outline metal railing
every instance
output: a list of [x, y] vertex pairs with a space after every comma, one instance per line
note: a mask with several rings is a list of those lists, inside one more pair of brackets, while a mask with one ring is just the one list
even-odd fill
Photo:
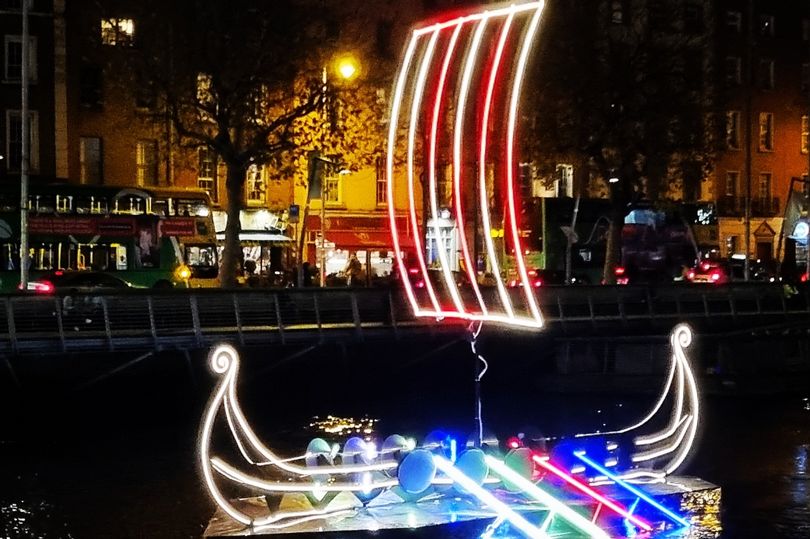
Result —
[[[0, 355], [7, 357], [30, 354], [58, 354], [76, 352], [132, 350], [197, 349], [225, 339], [240, 345], [286, 344], [299, 342], [320, 343], [330, 340], [396, 339], [415, 336], [462, 335], [467, 323], [448, 319], [440, 323], [428, 318], [415, 318], [404, 296], [394, 289], [299, 289], [155, 291], [143, 290], [117, 294], [35, 296], [18, 294], [0, 295]], [[547, 287], [537, 290], [540, 306], [546, 320], [545, 333], [569, 336], [617, 332], [665, 335], [678, 321], [690, 321], [698, 331], [727, 332], [762, 326], [810, 324], [810, 304], [807, 286], [789, 294], [781, 285], [760, 284], [704, 285], [676, 284], [657, 287], [607, 286]]]

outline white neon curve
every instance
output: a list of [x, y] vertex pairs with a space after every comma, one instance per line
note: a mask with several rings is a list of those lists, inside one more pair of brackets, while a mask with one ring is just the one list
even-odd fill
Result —
[[470, 254], [466, 234], [466, 227], [463, 216], [461, 173], [463, 165], [461, 155], [465, 109], [474, 66], [488, 17], [483, 15], [476, 28], [466, 54], [458, 93], [455, 116], [453, 144], [453, 164], [454, 196], [455, 215], [458, 223], [459, 237], [467, 271], [470, 281], [473, 285], [483, 315], [487, 315], [488, 311], [477, 284], [476, 269], [475, 262]]
[[515, 164], [514, 157], [514, 141], [516, 129], [516, 121], [518, 109], [518, 101], [528, 58], [534, 36], [538, 27], [545, 3], [541, 0], [537, 5], [537, 9], [530, 22], [520, 50], [510, 102], [507, 133], [507, 192], [509, 211], [509, 218], [515, 251], [515, 257], [526, 297], [531, 312], [539, 327], [543, 325], [543, 320], [536, 302], [534, 288], [530, 284], [521, 246], [515, 206], [514, 173]]
[[609, 539], [609, 535], [589, 520], [561, 502], [531, 481], [525, 478], [507, 466], [501, 461], [487, 454], [484, 459], [492, 471], [521, 489], [528, 496], [546, 505], [554, 513], [558, 514], [572, 525], [592, 538]]
[[387, 189], [387, 201], [393, 248], [396, 254], [397, 266], [409, 301], [415, 313], [420, 309], [414, 293], [408, 272], [403, 260], [396, 222], [394, 187], [394, 171], [395, 143], [401, 104], [410, 65], [415, 53], [418, 36], [413, 34], [409, 43], [397, 80], [393, 96], [391, 114], [389, 121], [388, 148], [386, 160]]
[[510, 14], [502, 27], [491, 69], [485, 96], [480, 134], [479, 163], [479, 202], [482, 219], [483, 235], [487, 251], [487, 255], [494, 274], [499, 295], [503, 306], [509, 316], [514, 316], [514, 310], [511, 300], [508, 295], [501, 275], [493, 240], [489, 232], [492, 228], [486, 185], [486, 159], [489, 119], [495, 85], [506, 40], [514, 15]]
[[492, 509], [501, 517], [508, 521], [528, 537], [543, 539], [552, 539], [545, 531], [533, 525], [503, 502], [499, 500], [488, 491], [484, 489], [445, 459], [434, 454], [433, 459], [437, 469], [444, 473], [455, 482]]
[[433, 53], [439, 34], [438, 28], [432, 34], [425, 51], [418, 73], [411, 102], [411, 111], [408, 135], [407, 162], [407, 171], [410, 221], [416, 247], [416, 253], [426, 290], [436, 311], [440, 311], [440, 305], [428, 275], [424, 252], [425, 249], [422, 242], [416, 212], [416, 207], [414, 183], [414, 151], [416, 131], [418, 124], [418, 118], [421, 108], [421, 103]]
[[[439, 216], [438, 208], [436, 178], [436, 152], [439, 115], [449, 66], [462, 26], [457, 25], [450, 38], [442, 65], [434, 101], [433, 114], [431, 120], [428, 167], [429, 175], [429, 191], [434, 234], [442, 272], [447, 289], [450, 293], [456, 309], [460, 312], [464, 310], [456, 282], [452, 275], [447, 255], [441, 241], [441, 227], [438, 220]], [[460, 192], [456, 192], [456, 197], [460, 196]]]
[[[672, 411], [668, 422], [662, 430], [651, 434], [636, 436], [633, 443], [636, 450], [631, 456], [631, 461], [635, 463], [654, 461], [673, 454], [669, 461], [652, 470], [632, 470], [618, 475], [622, 479], [652, 478], [660, 480], [673, 473], [680, 467], [693, 447], [699, 423], [700, 404], [696, 380], [685, 350], [692, 343], [692, 332], [686, 324], [679, 324], [671, 331], [670, 344], [672, 351], [670, 369], [661, 394], [650, 412], [641, 420], [629, 427], [604, 433], [579, 434], [578, 437], [629, 433], [645, 425], [658, 415], [667, 399], [674, 394]], [[590, 482], [597, 485], [602, 480], [596, 479]]]

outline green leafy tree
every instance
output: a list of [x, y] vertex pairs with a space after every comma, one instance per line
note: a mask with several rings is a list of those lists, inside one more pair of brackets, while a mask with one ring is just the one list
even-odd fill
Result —
[[535, 67], [532, 102], [525, 109], [537, 111], [526, 145], [546, 175], [552, 175], [556, 162], [577, 162], [586, 173], [579, 175], [578, 192], [610, 199], [610, 220], [603, 277], [607, 283], [615, 282], [614, 269], [620, 260], [622, 224], [633, 203], [642, 200], [658, 203], [670, 199], [698, 199], [701, 181], [708, 170], [717, 136], [711, 82], [712, 69], [705, 52], [710, 39], [711, 18], [700, 12], [689, 12], [682, 2], [608, 2], [600, 0], [561, 0], [549, 5]]

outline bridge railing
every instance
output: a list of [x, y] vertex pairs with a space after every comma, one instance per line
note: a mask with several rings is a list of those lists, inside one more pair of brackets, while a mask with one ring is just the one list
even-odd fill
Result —
[[[0, 355], [179, 348], [200, 348], [225, 338], [241, 345], [296, 342], [322, 342], [326, 339], [393, 338], [403, 331], [436, 332], [462, 332], [464, 321], [415, 319], [402, 293], [389, 289], [302, 289], [196, 290], [138, 291], [97, 295], [65, 294], [49, 296], [14, 294], [0, 296]], [[690, 321], [703, 328], [725, 331], [757, 325], [788, 323], [807, 323], [810, 311], [807, 286], [793, 294], [779, 285], [745, 284], [722, 286], [681, 285], [654, 287], [617, 286], [545, 287], [536, 292], [547, 323], [546, 331], [588, 335], [587, 331], [616, 331], [617, 327], [640, 328], [644, 331], [668, 331], [677, 321]], [[514, 290], [516, 302], [521, 291]]]

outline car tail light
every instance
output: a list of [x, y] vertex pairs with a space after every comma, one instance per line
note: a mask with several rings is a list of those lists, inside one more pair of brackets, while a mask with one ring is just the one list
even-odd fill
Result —
[[543, 281], [540, 279], [538, 279], [534, 281], [534, 287], [540, 287], [543, 285]]
[[701, 264], [701, 267], [702, 271], [708, 271], [711, 267], [712, 266], [708, 263], [705, 262]]
[[808, 277], [807, 273], [805, 273], [801, 275], [800, 282], [806, 282], [808, 281]]
[[[52, 282], [44, 280], [40, 281], [32, 281], [27, 284], [27, 290], [32, 291], [39, 294], [48, 294], [54, 292], [55, 288]], [[22, 290], [22, 283], [19, 284], [18, 289]]]
[[409, 274], [416, 274], [420, 272], [419, 268], [410, 268], [408, 271]]
[[622, 276], [626, 273], [626, 269], [625, 268], [621, 266], [617, 266], [614, 270], [615, 275], [618, 276]]
[[690, 270], [687, 274], [687, 279], [690, 280], [694, 280], [695, 276], [696, 275], [694, 270]]
[[720, 271], [716, 270], [710, 274], [711, 281], [716, 282], [720, 280], [722, 276]]

